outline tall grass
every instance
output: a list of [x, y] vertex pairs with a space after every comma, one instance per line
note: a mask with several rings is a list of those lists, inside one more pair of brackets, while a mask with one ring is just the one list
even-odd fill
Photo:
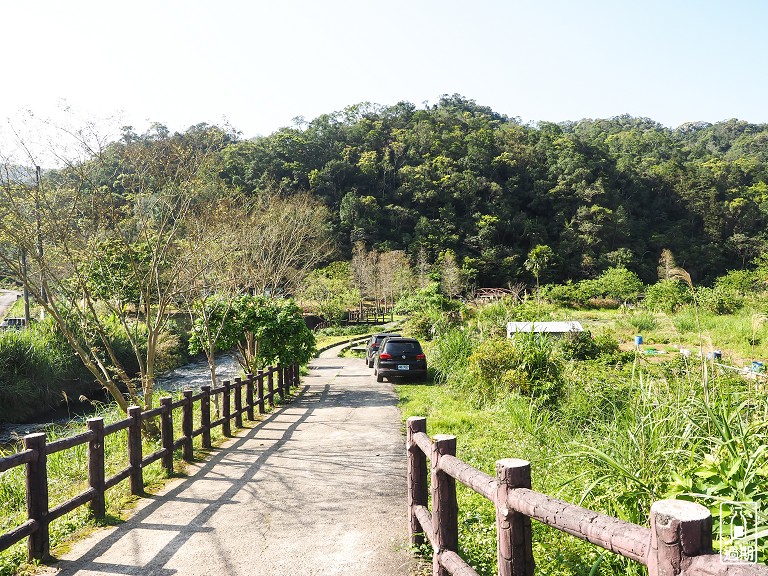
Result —
[[[652, 502], [669, 497], [693, 499], [711, 508], [717, 529], [720, 503], [733, 500], [768, 502], [768, 404], [762, 386], [736, 375], [719, 371], [703, 357], [648, 358], [633, 352], [602, 355], [593, 360], [558, 359], [556, 346], [545, 362], [561, 362], [563, 387], [557, 394], [558, 401], [547, 404], [523, 395], [521, 389], [509, 385], [509, 372], [519, 368], [514, 359], [521, 344], [500, 338], [501, 326], [514, 312], [498, 306], [469, 320], [463, 333], [438, 334], [427, 354], [436, 371], [436, 381], [448, 386], [399, 387], [404, 417], [426, 414], [431, 435], [438, 432], [458, 435], [458, 456], [491, 474], [494, 461], [507, 456], [528, 459], [532, 464], [534, 489], [645, 526]], [[748, 351], [753, 331], [759, 340], [765, 325], [751, 322], [754, 312], [746, 309], [725, 317], [689, 307], [665, 317], [642, 312], [621, 320], [627, 327], [655, 330], [659, 340], [673, 339], [682, 347], [728, 347], [722, 342], [739, 340]], [[592, 574], [644, 574], [641, 566], [569, 538], [546, 527], [534, 524], [534, 549], [541, 573], [563, 575]], [[493, 508], [472, 492], [459, 488], [462, 552], [483, 576], [494, 574], [495, 541]], [[759, 533], [762, 550], [768, 549], [768, 530]], [[761, 507], [759, 522], [768, 527], [768, 513]]]

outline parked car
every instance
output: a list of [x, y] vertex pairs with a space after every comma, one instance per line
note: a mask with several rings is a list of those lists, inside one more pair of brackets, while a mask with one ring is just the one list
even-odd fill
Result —
[[377, 352], [378, 352], [381, 342], [388, 337], [397, 337], [402, 336], [398, 333], [388, 333], [384, 332], [375, 334], [370, 337], [366, 345], [366, 363], [369, 368], [373, 368], [375, 361]]
[[0, 330], [17, 329], [22, 329], [26, 327], [26, 322], [25, 318], [4, 318], [0, 323]]
[[382, 342], [375, 362], [374, 372], [378, 382], [382, 382], [385, 377], [404, 377], [425, 378], [427, 374], [427, 366], [426, 357], [418, 340], [413, 338], [395, 337], [389, 337]]

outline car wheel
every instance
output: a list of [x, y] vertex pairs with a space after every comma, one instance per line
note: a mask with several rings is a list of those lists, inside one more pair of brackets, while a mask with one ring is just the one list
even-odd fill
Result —
[[376, 377], [376, 381], [379, 382], [383, 382], [384, 378], [383, 374], [377, 373]]

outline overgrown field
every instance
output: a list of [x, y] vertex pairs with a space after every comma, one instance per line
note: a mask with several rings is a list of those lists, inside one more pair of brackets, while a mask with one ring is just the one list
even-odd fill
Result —
[[[429, 384], [398, 385], [404, 418], [415, 415], [426, 416], [429, 434], [449, 433], [457, 436], [458, 456], [491, 475], [497, 459], [512, 457], [527, 459], [532, 463], [533, 489], [645, 526], [651, 502], [665, 498], [689, 498], [708, 506], [713, 513], [716, 547], [721, 501], [763, 502], [768, 494], [768, 461], [764, 445], [768, 439], [768, 407], [763, 379], [749, 378], [716, 365], [705, 355], [715, 347], [722, 348], [724, 358], [743, 362], [765, 355], [765, 326], [751, 321], [757, 312], [744, 309], [733, 315], [717, 316], [686, 307], [671, 315], [633, 310], [574, 311], [541, 304], [501, 302], [474, 311], [448, 306], [426, 307], [432, 311], [413, 318], [411, 331], [427, 341], [427, 356], [435, 375]], [[534, 522], [534, 551], [539, 573], [550, 575], [624, 574], [645, 573], [642, 567]], [[495, 517], [492, 505], [466, 488], [459, 488], [461, 554], [484, 575], [495, 574]], [[524, 335], [508, 340], [503, 329], [507, 320], [580, 318], [593, 335], [569, 335], [561, 339]], [[648, 346], [634, 350], [634, 334], [643, 333]], [[689, 358], [679, 353], [679, 347], [693, 349]], [[649, 346], [667, 354], [644, 354]], [[765, 562], [765, 542], [761, 539], [761, 560]], [[759, 522], [765, 527], [766, 516], [764, 508]], [[641, 315], [648, 324], [635, 324]], [[700, 341], [704, 357], [697, 356]]]

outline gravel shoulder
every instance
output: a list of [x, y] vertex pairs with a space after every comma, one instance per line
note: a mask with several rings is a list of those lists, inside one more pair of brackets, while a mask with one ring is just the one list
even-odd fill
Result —
[[414, 561], [407, 549], [404, 436], [392, 384], [377, 383], [360, 359], [337, 358], [338, 346], [313, 361], [296, 398], [217, 451], [209, 460], [190, 465], [189, 477], [168, 483], [162, 492], [143, 499], [130, 519], [117, 527], [101, 530], [76, 544], [45, 573], [65, 575], [121, 574], [244, 575], [355, 575], [406, 576], [412, 572]]

